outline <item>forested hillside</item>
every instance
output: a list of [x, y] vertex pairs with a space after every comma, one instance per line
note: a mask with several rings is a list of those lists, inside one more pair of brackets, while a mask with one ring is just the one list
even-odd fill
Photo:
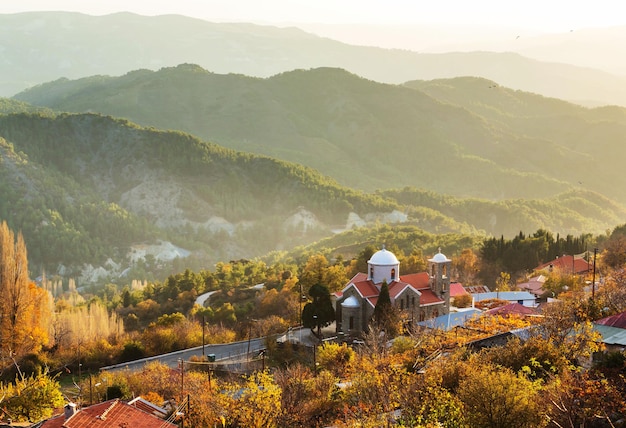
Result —
[[[312, 170], [277, 160], [237, 152], [204, 142], [186, 134], [141, 128], [129, 122], [91, 114], [50, 116], [22, 114], [0, 116], [0, 135], [2, 139], [0, 216], [13, 227], [23, 232], [34, 260], [50, 268], [61, 264], [104, 263], [109, 256], [119, 263], [124, 260], [131, 245], [158, 239], [168, 240], [203, 255], [204, 263], [234, 257], [252, 257], [274, 249], [311, 241], [328, 234], [331, 226], [345, 227], [349, 212], [366, 213], [389, 212], [398, 207], [395, 202], [341, 187]], [[308, 211], [313, 219], [310, 225], [296, 220]]]
[[217, 75], [192, 64], [154, 71], [138, 70], [118, 78], [98, 76], [71, 81], [63, 80], [42, 85], [18, 95], [16, 99], [64, 111], [95, 111], [129, 119], [146, 126], [182, 130], [231, 148], [262, 154], [311, 166], [346, 186], [367, 190], [409, 186], [453, 195], [496, 199], [549, 197], [573, 188], [598, 192], [624, 203], [626, 199], [619, 189], [626, 184], [626, 176], [615, 174], [626, 153], [621, 140], [626, 128], [623, 108], [587, 109], [561, 101], [500, 87], [486, 80], [466, 78], [403, 86], [376, 83], [338, 69], [321, 69], [293, 71], [265, 79], [234, 75]]
[[[106, 268], [99, 281], [114, 281], [122, 273], [139, 278], [158, 278], [185, 267], [200, 268], [223, 260], [257, 257], [275, 250], [288, 250], [296, 246], [309, 244], [348, 228], [384, 223], [403, 223], [419, 232], [476, 236], [490, 234], [511, 236], [522, 230], [548, 229], [564, 234], [601, 233], [622, 222], [626, 215], [624, 208], [593, 192], [564, 193], [555, 198], [493, 202], [476, 199], [460, 199], [411, 188], [369, 194], [343, 187], [311, 169], [275, 159], [233, 151], [180, 132], [143, 128], [125, 120], [91, 114], [24, 113], [0, 115], [1, 156], [0, 217], [25, 235], [34, 276], [46, 272], [78, 277], [89, 266]], [[146, 259], [142, 247], [163, 242], [173, 244], [181, 250], [167, 259]], [[20, 108], [21, 104], [11, 101], [4, 103], [8, 111]]]

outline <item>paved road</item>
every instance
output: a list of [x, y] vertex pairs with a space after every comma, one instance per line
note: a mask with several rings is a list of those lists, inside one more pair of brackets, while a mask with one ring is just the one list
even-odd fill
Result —
[[[177, 368], [180, 360], [188, 361], [193, 356], [201, 357], [203, 354], [203, 346], [197, 347], [156, 356], [101, 368], [101, 371], [133, 370], [141, 370], [148, 362], [158, 361], [172, 368]], [[216, 358], [216, 361], [232, 359], [239, 357], [246, 358], [249, 350], [251, 356], [255, 356], [260, 350], [265, 348], [265, 338], [255, 338], [255, 339], [225, 344], [221, 344], [205, 345], [204, 350], [205, 355], [214, 354]]]
[[[260, 350], [265, 349], [266, 337], [224, 344], [219, 344], [205, 345], [204, 350], [204, 355], [214, 354], [216, 362], [234, 360], [246, 359], [249, 351], [251, 357], [256, 356]], [[198, 346], [193, 348], [160, 355], [101, 368], [100, 371], [132, 370], [141, 370], [148, 362], [158, 361], [172, 368], [178, 368], [180, 360], [189, 361], [192, 356], [201, 357], [203, 354], [203, 346]], [[293, 343], [300, 343], [306, 346], [314, 346], [320, 342], [313, 336], [310, 329], [302, 327], [290, 328], [284, 335], [278, 335], [275, 339], [282, 342], [287, 341]], [[334, 334], [334, 324], [322, 330], [328, 338]]]
[[215, 290], [200, 295], [196, 297], [195, 304], [197, 304], [200, 306], [204, 307], [205, 303], [210, 297], [212, 295], [218, 291], [220, 290]]

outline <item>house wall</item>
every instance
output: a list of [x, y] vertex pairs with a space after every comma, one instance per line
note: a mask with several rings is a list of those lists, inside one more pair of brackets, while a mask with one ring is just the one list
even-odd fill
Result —
[[[345, 291], [341, 298], [336, 301], [336, 330], [342, 332], [347, 335], [356, 331], [363, 331], [366, 327], [369, 320], [373, 313], [373, 308], [370, 313], [367, 308], [372, 306], [364, 299], [361, 296], [354, 287], [351, 287]], [[360, 302], [360, 306], [355, 308], [351, 307], [343, 308], [342, 304], [345, 300], [353, 295]], [[350, 328], [350, 317], [352, 317], [352, 328]]]
[[395, 307], [406, 314], [407, 314], [407, 319], [412, 320], [417, 320], [420, 308], [420, 295], [410, 288], [407, 288], [396, 297], [393, 303]]

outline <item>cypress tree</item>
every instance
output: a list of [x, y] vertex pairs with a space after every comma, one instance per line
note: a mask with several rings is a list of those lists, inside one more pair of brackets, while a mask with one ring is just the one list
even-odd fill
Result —
[[392, 309], [388, 285], [385, 279], [383, 281], [376, 305], [374, 309], [373, 317], [378, 326], [380, 326], [385, 322], [386, 316]]

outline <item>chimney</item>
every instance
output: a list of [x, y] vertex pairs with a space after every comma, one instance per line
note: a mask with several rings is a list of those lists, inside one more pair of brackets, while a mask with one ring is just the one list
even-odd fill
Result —
[[66, 420], [68, 420], [70, 418], [77, 412], [75, 403], [69, 403], [64, 406], [64, 415]]

